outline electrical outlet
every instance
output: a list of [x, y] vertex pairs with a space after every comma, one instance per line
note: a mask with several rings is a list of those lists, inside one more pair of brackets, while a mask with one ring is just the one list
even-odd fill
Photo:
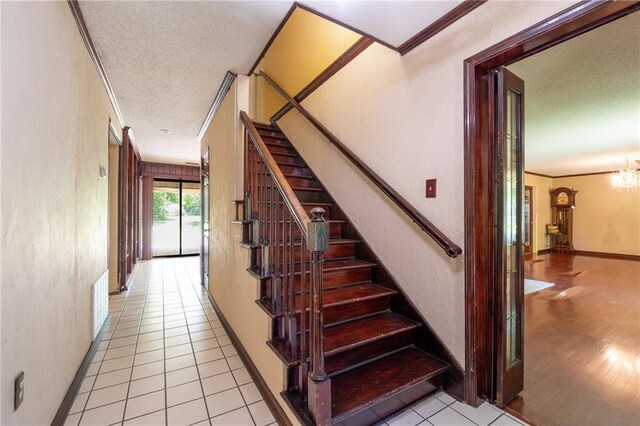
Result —
[[15, 378], [14, 385], [14, 411], [17, 410], [22, 403], [24, 398], [24, 372], [20, 372], [20, 374]]
[[436, 197], [436, 193], [437, 181], [436, 179], [430, 179], [426, 180], [426, 198], [434, 198]]

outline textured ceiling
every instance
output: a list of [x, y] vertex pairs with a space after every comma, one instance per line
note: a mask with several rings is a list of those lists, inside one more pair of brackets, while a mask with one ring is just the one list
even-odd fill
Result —
[[640, 11], [507, 67], [525, 81], [525, 156], [526, 170], [553, 176], [615, 170], [624, 167], [627, 156], [633, 164], [640, 156], [640, 30]]
[[[247, 73], [276, 28], [291, 6], [290, 2], [94, 2], [82, 1], [80, 6], [96, 48], [114, 89], [115, 95], [128, 125], [133, 129], [136, 143], [144, 160], [176, 163], [199, 162], [199, 149], [197, 135], [227, 71]], [[171, 134], [161, 134], [160, 129], [169, 129]]]
[[[115, 2], [81, 1], [80, 7], [127, 124], [132, 129], [143, 160], [175, 163], [200, 162], [197, 135], [227, 71], [246, 74], [292, 5], [293, 1], [233, 1]], [[392, 45], [399, 45], [423, 29], [457, 5], [461, 1], [350, 1], [328, 2], [309, 1], [305, 4]], [[171, 134], [161, 134], [160, 129], [169, 129]]]

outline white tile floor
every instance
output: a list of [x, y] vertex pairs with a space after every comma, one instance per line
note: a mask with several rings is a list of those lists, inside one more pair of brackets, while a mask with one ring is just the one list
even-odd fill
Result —
[[108, 425], [113, 424], [136, 425], [275, 425], [274, 419], [224, 330], [199, 282], [197, 257], [162, 259], [141, 263], [136, 271], [129, 291], [109, 298], [110, 319], [100, 344], [67, 418], [66, 425]]
[[[100, 344], [64, 425], [226, 425], [259, 426], [275, 424], [274, 418], [252, 380], [209, 302], [206, 292], [199, 282], [197, 257], [157, 259], [141, 263], [136, 271], [129, 291], [109, 298], [110, 319]], [[458, 402], [441, 392], [423, 400], [385, 424], [392, 426], [454, 426], [475, 425], [516, 426], [524, 424], [493, 406], [485, 403], [476, 409]]]

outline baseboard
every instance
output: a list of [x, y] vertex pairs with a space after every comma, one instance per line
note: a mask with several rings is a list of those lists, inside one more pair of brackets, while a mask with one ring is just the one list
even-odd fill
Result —
[[245, 349], [224, 316], [214, 300], [211, 294], [207, 291], [208, 298], [213, 308], [221, 321], [222, 325], [236, 349], [239, 356], [245, 365], [256, 386], [261, 394], [265, 402], [273, 414], [278, 425], [283, 426], [292, 426], [292, 424], [284, 411], [269, 388], [255, 365], [252, 361]]
[[93, 341], [82, 362], [70, 386], [67, 391], [57, 412], [51, 424], [53, 426], [62, 426], [65, 422], [76, 395], [84, 379], [86, 373], [90, 366], [92, 359], [97, 351], [109, 320], [110, 316], [107, 316], [96, 337]]
[[544, 254], [546, 254], [550, 253], [551, 250], [548, 248], [545, 249], [539, 250], [537, 252], [538, 255]]
[[599, 252], [576, 250], [575, 249], [574, 254], [577, 255], [595, 257], [614, 259], [623, 260], [640, 261], [640, 255], [634, 255], [613, 253]]

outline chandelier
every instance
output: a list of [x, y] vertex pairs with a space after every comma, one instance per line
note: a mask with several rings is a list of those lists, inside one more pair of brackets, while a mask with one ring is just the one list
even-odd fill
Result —
[[[615, 188], [622, 189], [632, 189], [640, 187], [640, 175], [637, 169], [633, 168], [629, 165], [629, 161], [627, 158], [627, 164], [626, 168], [613, 173], [610, 177], [611, 186]], [[636, 160], [636, 164], [637, 162], [640, 167], [640, 160]]]

